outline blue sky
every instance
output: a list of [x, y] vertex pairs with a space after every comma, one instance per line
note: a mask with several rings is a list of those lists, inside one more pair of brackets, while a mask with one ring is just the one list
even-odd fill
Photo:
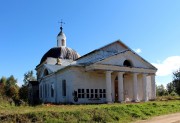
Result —
[[64, 29], [67, 39], [67, 46], [73, 48], [81, 55], [83, 55], [93, 50], [119, 39], [121, 40], [131, 48], [135, 50], [139, 49], [139, 55], [141, 56], [154, 65], [159, 68], [156, 79], [157, 84], [163, 84], [165, 85], [172, 80], [172, 72], [180, 67], [180, 10], [180, 0], [118, 0], [93, 0], [89, 1], [81, 0], [72, 1], [68, 0], [55, 0], [51, 1], [47, 0], [18, 0], [14, 1], [10, 0], [0, 0], [0, 50], [0, 77], [14, 75], [18, 80], [18, 84], [21, 85], [22, 83], [24, 73], [30, 70], [34, 70], [40, 61], [45, 52], [56, 45], [56, 37], [59, 31], [60, 24], [58, 23], [62, 18], [65, 22]]

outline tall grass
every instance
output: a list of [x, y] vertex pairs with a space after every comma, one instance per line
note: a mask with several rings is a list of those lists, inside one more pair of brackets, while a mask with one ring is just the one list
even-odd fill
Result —
[[49, 123], [54, 122], [52, 123], [59, 122], [116, 122], [120, 123], [129, 122], [136, 121], [134, 120], [146, 119], [150, 117], [159, 115], [171, 113], [180, 112], [180, 101], [176, 100], [172, 101], [156, 101], [144, 103], [138, 103], [122, 104], [116, 103], [118, 104], [110, 104], [88, 105], [42, 105], [34, 107], [24, 106], [16, 107], [14, 106], [0, 107], [0, 121], [5, 122], [51, 122]]

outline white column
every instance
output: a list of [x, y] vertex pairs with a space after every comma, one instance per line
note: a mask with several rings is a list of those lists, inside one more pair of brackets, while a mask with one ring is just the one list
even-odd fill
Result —
[[138, 96], [138, 88], [137, 77], [137, 73], [133, 73], [133, 80], [134, 92], [134, 96], [133, 94], [134, 99], [132, 99], [136, 102], [138, 102], [139, 101]]
[[147, 75], [145, 74], [143, 74], [143, 82], [144, 88], [143, 86], [144, 92], [144, 100], [145, 102], [148, 101], [147, 88]]
[[112, 98], [111, 85], [111, 75], [112, 71], [106, 71], [106, 99], [107, 103], [111, 103], [112, 102]]
[[124, 100], [124, 94], [123, 81], [123, 76], [124, 72], [118, 72], [118, 100], [119, 102], [123, 102]]
[[152, 91], [151, 89], [152, 93], [152, 99], [156, 99], [156, 86], [155, 79], [155, 75], [151, 75], [151, 85]]

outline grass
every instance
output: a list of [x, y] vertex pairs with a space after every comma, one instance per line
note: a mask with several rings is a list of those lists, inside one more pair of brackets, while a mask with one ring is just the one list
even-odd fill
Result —
[[138, 120], [147, 119], [153, 116], [155, 116], [172, 113], [179, 112], [180, 112], [180, 101], [178, 100], [175, 100], [171, 101], [155, 101], [143, 103], [120, 104], [119, 103], [111, 104], [87, 105], [41, 105], [33, 107], [27, 106], [19, 106], [19, 107], [7, 105], [0, 105], [0, 122], [44, 122], [51, 123], [51, 122], [55, 123], [56, 122], [119, 122], [117, 123], [132, 122]]

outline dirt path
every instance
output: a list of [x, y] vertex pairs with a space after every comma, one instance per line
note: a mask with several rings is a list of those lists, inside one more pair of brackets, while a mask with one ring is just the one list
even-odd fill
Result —
[[180, 113], [174, 113], [176, 114], [172, 114], [160, 116], [155, 117], [148, 120], [144, 120], [135, 122], [136, 123], [180, 123]]

